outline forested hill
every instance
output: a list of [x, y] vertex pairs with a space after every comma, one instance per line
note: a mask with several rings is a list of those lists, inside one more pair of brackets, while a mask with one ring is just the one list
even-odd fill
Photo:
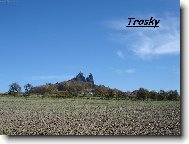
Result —
[[85, 78], [85, 77], [81, 71], [80, 72], [80, 73], [70, 80], [61, 82], [58, 82], [54, 84], [49, 83], [40, 86], [34, 87], [30, 84], [26, 84], [24, 87], [26, 92], [22, 93], [21, 92], [21, 87], [16, 83], [11, 84], [10, 87], [9, 91], [9, 95], [22, 95], [26, 96], [33, 95], [40, 95], [43, 97], [60, 97], [64, 98], [71, 97], [87, 97], [85, 96], [92, 97], [99, 97], [103, 99], [108, 99], [112, 98], [119, 99], [139, 99], [146, 100], [144, 99], [159, 100], [178, 100], [181, 98], [176, 90], [172, 90], [168, 91], [160, 90], [159, 92], [146, 90], [148, 89], [141, 88], [132, 92], [126, 91], [128, 92], [124, 92], [120, 90], [115, 88], [113, 89], [103, 85], [96, 85], [92, 74], [90, 73], [88, 77]]

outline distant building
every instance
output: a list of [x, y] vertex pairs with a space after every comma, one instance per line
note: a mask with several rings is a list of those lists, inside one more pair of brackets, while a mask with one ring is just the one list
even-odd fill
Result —
[[89, 97], [90, 96], [93, 96], [93, 92], [88, 92]]

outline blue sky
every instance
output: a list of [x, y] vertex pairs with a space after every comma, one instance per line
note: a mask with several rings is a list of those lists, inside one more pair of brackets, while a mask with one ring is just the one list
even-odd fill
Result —
[[[28, 82], [35, 86], [50, 82], [52, 83], [64, 81], [74, 77], [82, 70], [85, 76], [92, 72], [96, 84], [101, 84], [126, 91], [132, 91], [142, 87], [152, 90], [158, 91], [161, 89], [166, 90], [175, 89], [180, 91], [180, 2], [176, 0], [89, 0], [16, 0], [6, 1], [0, 2], [0, 92], [7, 92], [10, 83], [17, 82], [23, 87]], [[151, 16], [160, 20], [159, 28], [127, 28], [128, 18], [133, 16], [137, 19], [150, 19]]]

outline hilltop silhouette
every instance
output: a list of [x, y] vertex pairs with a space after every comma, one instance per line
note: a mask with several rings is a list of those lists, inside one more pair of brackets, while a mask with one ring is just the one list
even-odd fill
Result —
[[152, 91], [143, 88], [139, 88], [139, 89], [132, 92], [126, 91], [128, 92], [124, 92], [118, 89], [114, 88], [113, 89], [103, 85], [97, 85], [95, 84], [93, 76], [91, 72], [86, 79], [84, 75], [81, 70], [75, 77], [69, 80], [61, 82], [58, 82], [54, 84], [48, 83], [47, 84], [31, 88], [30, 91], [27, 91], [27, 94], [40, 95], [44, 97], [46, 96], [55, 97], [60, 97], [64, 98], [69, 97], [80, 97], [91, 96], [103, 98], [107, 99], [111, 98], [120, 99], [139, 99], [143, 100], [147, 99], [156, 100], [179, 100], [180, 98], [178, 93], [176, 90], [172, 90], [168, 91], [161, 90], [158, 92], [152, 90]]

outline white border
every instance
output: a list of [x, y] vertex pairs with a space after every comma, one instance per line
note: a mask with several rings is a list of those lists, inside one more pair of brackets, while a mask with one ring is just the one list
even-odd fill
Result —
[[113, 144], [117, 143], [122, 144], [128, 143], [137, 144], [160, 144], [158, 143], [165, 144], [189, 144], [189, 135], [188, 131], [189, 127], [188, 120], [189, 122], [189, 116], [188, 112], [189, 108], [189, 96], [188, 98], [189, 90], [189, 82], [188, 78], [189, 68], [189, 29], [185, 26], [189, 26], [189, 1], [187, 0], [181, 0], [181, 7], [183, 8], [184, 12], [184, 24], [183, 33], [184, 31], [183, 39], [184, 43], [183, 44], [182, 53], [182, 57], [184, 57], [182, 67], [184, 71], [182, 72], [183, 76], [182, 93], [182, 102], [183, 106], [182, 113], [182, 118], [185, 118], [182, 120], [183, 128], [183, 136], [181, 137], [145, 137], [147, 136], [141, 137], [90, 137], [40, 137], [29, 137], [31, 138], [21, 136], [20, 138], [16, 137], [10, 139], [9, 137], [5, 136], [0, 136], [0, 144], [52, 144], [59, 144], [66, 143], [87, 144], [97, 144], [95, 143], [102, 144], [100, 143], [107, 144]]

